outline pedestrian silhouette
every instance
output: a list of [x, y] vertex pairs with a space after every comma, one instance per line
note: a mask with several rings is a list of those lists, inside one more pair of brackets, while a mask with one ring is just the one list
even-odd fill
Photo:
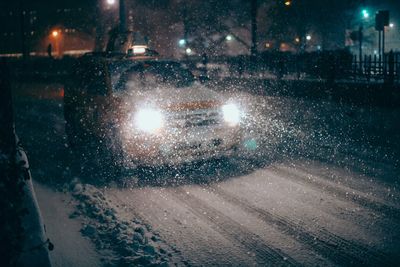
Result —
[[52, 46], [50, 43], [47, 47], [47, 53], [50, 58], [52, 58]]

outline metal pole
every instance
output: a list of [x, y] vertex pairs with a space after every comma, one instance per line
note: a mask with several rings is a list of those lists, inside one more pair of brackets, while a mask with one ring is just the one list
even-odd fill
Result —
[[385, 27], [384, 25], [382, 32], [382, 54], [383, 68], [383, 72], [385, 78], [386, 76], [386, 66], [385, 49]]
[[96, 15], [95, 20], [96, 24], [95, 33], [95, 46], [94, 51], [98, 52], [102, 52], [104, 48], [104, 38], [105, 33], [103, 25], [102, 16], [103, 15], [101, 11], [101, 5], [100, 1], [96, 1], [96, 5], [95, 12]]
[[124, 0], [120, 0], [119, 3], [119, 20], [120, 32], [123, 33], [127, 31], [127, 27], [125, 6], [125, 2]]
[[384, 57], [385, 51], [385, 28], [383, 28], [382, 33], [382, 54]]
[[378, 31], [378, 55], [382, 54], [381, 53], [381, 31]]
[[382, 56], [386, 55], [385, 54], [385, 27], [383, 27], [382, 34]]
[[363, 27], [361, 24], [359, 27], [359, 64], [361, 70], [362, 67], [362, 52], [363, 36]]

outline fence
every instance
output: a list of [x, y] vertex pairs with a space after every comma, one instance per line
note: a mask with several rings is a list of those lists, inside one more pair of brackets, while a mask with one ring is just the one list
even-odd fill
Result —
[[354, 80], [376, 81], [383, 81], [389, 83], [400, 83], [400, 54], [391, 52], [383, 56], [379, 55], [364, 55], [361, 61], [360, 58], [356, 56], [353, 56], [351, 73]]
[[[360, 61], [358, 57], [351, 54], [345, 50], [340, 50], [336, 51], [324, 51], [309, 53], [297, 54], [274, 52], [260, 54], [256, 59], [248, 56], [210, 58], [208, 66], [209, 74], [216, 73], [214, 76], [222, 76], [214, 71], [215, 68], [224, 69], [224, 76], [235, 77], [240, 77], [250, 75], [256, 77], [286, 79], [303, 79], [337, 81], [361, 82], [396, 83], [400, 83], [400, 54], [391, 52], [384, 55], [386, 57], [372, 56], [366, 56]], [[192, 66], [198, 65], [204, 66], [201, 62], [201, 58], [193, 58], [189, 60]]]

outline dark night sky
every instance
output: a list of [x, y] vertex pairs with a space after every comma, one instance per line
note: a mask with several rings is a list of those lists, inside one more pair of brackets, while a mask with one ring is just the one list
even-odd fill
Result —
[[[22, 2], [25, 7], [32, 8], [37, 8], [41, 9], [46, 7], [51, 8], [78, 7], [89, 7], [94, 5], [98, 1], [94, 0], [88, 0], [84, 1], [78, 0], [42, 0], [28, 1], [2, 1], [0, 6], [6, 8], [15, 8], [19, 6], [19, 2]], [[387, 8], [391, 9], [395, 13], [400, 13], [400, 1], [396, 0], [368, 0], [366, 1], [358, 1], [361, 2], [365, 2], [366, 6], [370, 6], [378, 8]], [[175, 2], [170, 0], [126, 0], [127, 4], [132, 3], [146, 5], [149, 7], [163, 7], [167, 6], [171, 2]], [[225, 2], [234, 8], [241, 9], [244, 3], [248, 2], [250, 0], [236, 0], [228, 1], [224, 0], [220, 1], [210, 0], [199, 0], [196, 2]], [[321, 0], [311, 0], [310, 2], [321, 3]], [[347, 2], [347, 0], [335, 0], [335, 2]], [[323, 2], [329, 3], [330, 1], [326, 0]], [[262, 2], [269, 2], [267, 1], [259, 1]]]
[[[181, 14], [178, 10], [185, 1], [191, 14], [190, 22], [193, 27], [199, 27], [198, 32], [192, 34], [198, 36], [200, 31], [204, 34], [199, 38], [207, 38], [215, 32], [222, 31], [221, 22], [229, 21], [236, 32], [241, 28], [248, 31], [250, 27], [250, 0], [132, 0], [126, 0], [127, 6], [132, 6], [135, 30], [140, 29], [144, 35], [148, 35], [158, 46], [162, 46], [169, 41], [168, 45], [173, 46], [176, 38], [181, 38], [183, 28], [176, 25], [182, 22]], [[45, 14], [40, 16], [40, 24], [49, 27], [55, 24], [85, 24], [74, 26], [84, 28], [87, 32], [95, 26], [94, 12], [97, 0], [40, 0], [32, 1], [22, 0], [22, 1], [1, 1], [0, 8], [3, 12], [10, 10], [18, 10], [20, 2], [28, 10], [36, 10]], [[305, 9], [305, 17], [315, 17], [309, 23], [314, 24], [306, 27], [312, 30], [313, 26], [326, 27], [327, 36], [331, 33], [336, 31], [336, 33], [328, 37], [331, 41], [343, 33], [345, 28], [344, 15], [334, 9], [347, 3], [351, 0], [291, 0], [295, 3], [311, 3]], [[279, 0], [257, 0], [262, 4], [259, 10], [259, 35], [260, 41], [265, 41], [274, 36], [269, 25], [275, 24], [276, 20], [271, 18], [266, 9]], [[369, 7], [372, 13], [379, 9], [389, 9], [391, 13], [391, 21], [400, 26], [400, 0], [352, 0], [359, 3], [365, 2], [365, 6]], [[67, 21], [61, 21], [55, 10], [65, 8], [81, 8], [90, 14], [85, 20], [72, 18]], [[361, 5], [355, 5], [354, 18], [358, 16]], [[278, 33], [285, 23], [285, 17], [277, 25]], [[107, 13], [114, 18], [118, 16], [115, 9], [113, 13]], [[338, 16], [331, 16], [331, 22], [327, 22], [330, 12]], [[249, 39], [248, 35], [242, 34], [242, 38]], [[106, 0], [100, 0], [104, 6]], [[320, 10], [321, 5], [326, 11]], [[319, 35], [326, 35], [322, 31]], [[289, 40], [294, 38], [290, 35]]]

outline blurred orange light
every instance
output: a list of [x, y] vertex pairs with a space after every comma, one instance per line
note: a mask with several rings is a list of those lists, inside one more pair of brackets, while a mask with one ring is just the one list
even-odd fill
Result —
[[300, 38], [298, 37], [296, 37], [295, 40], [296, 43], [299, 43], [300, 42]]
[[59, 34], [60, 33], [56, 30], [55, 29], [52, 33], [53, 38], [54, 37], [57, 37]]

